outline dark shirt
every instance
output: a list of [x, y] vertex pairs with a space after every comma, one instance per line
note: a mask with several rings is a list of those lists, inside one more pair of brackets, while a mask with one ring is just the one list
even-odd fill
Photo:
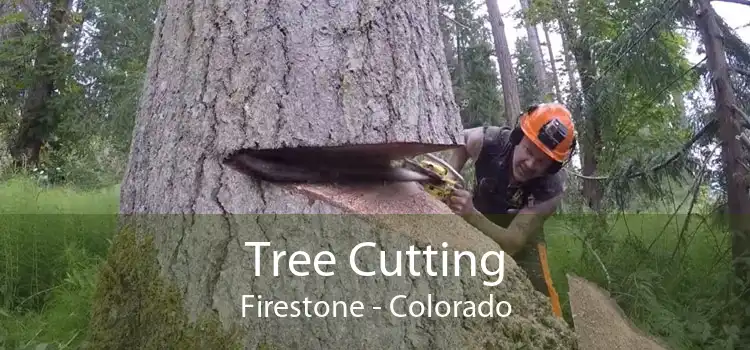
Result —
[[[540, 177], [523, 184], [514, 186], [510, 184], [512, 173], [512, 155], [514, 146], [510, 142], [511, 129], [503, 127], [485, 127], [482, 149], [475, 163], [475, 173], [476, 185], [473, 195], [474, 207], [490, 220], [499, 226], [507, 228], [516, 214], [508, 214], [508, 209], [522, 209], [527, 206], [532, 198], [536, 202], [546, 201], [560, 194], [563, 190], [564, 172]], [[550, 296], [550, 290], [547, 284], [543, 266], [547, 263], [543, 259], [540, 250], [539, 244], [544, 244], [545, 240], [543, 228], [531, 235], [522, 249], [513, 255], [514, 259], [527, 274], [534, 288], [546, 295]]]
[[529, 181], [521, 185], [510, 185], [512, 173], [512, 157], [514, 145], [509, 141], [511, 129], [506, 127], [489, 126], [484, 128], [484, 137], [481, 151], [475, 163], [475, 174], [476, 184], [473, 194], [473, 201], [475, 208], [496, 224], [503, 227], [508, 227], [515, 214], [508, 214], [508, 209], [521, 209], [527, 206], [532, 198], [537, 202], [545, 201], [559, 195], [563, 190], [563, 179], [561, 173], [546, 175]]

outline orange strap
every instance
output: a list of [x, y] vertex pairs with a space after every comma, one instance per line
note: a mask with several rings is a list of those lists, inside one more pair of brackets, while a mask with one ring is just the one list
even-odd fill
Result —
[[538, 243], [537, 247], [544, 278], [547, 286], [549, 296], [551, 301], [553, 312], [556, 316], [562, 318], [562, 313], [558, 295], [554, 287], [547, 261], [547, 256], [546, 245], [542, 243]]

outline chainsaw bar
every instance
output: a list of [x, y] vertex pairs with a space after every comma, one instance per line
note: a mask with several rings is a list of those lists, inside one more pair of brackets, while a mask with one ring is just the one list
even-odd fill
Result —
[[425, 168], [415, 161], [411, 159], [404, 159], [404, 168], [424, 175], [428, 177], [427, 181], [433, 182], [434, 183], [438, 183], [443, 181], [441, 176], [433, 171]]
[[330, 157], [321, 157], [314, 159], [297, 159], [293, 162], [283, 159], [277, 159], [255, 156], [247, 152], [237, 154], [225, 160], [225, 164], [246, 175], [256, 177], [269, 182], [296, 183], [326, 183], [355, 184], [385, 182], [406, 182], [415, 181], [419, 182], [431, 180], [434, 176], [402, 167], [395, 167], [381, 159], [362, 157], [356, 159], [345, 157], [334, 158]]

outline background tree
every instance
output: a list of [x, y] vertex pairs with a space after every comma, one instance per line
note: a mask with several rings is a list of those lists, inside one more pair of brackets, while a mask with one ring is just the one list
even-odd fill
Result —
[[529, 11], [531, 0], [520, 0], [521, 9], [519, 17], [522, 18], [522, 22], [526, 29], [527, 37], [527, 45], [532, 58], [534, 72], [539, 89], [539, 95], [534, 99], [538, 101], [550, 101], [552, 97], [552, 85], [548, 78], [544, 58], [542, 52], [541, 43], [537, 29], [537, 22], [528, 20], [525, 18]]
[[494, 46], [499, 67], [500, 74], [504, 99], [505, 117], [508, 125], [515, 125], [515, 122], [521, 111], [516, 75], [513, 69], [512, 63], [505, 32], [505, 27], [497, 2], [492, 0], [487, 0], [486, 3], [489, 20], [492, 30], [494, 41]]
[[543, 102], [539, 99], [542, 95], [542, 87], [538, 82], [537, 78], [538, 76], [535, 71], [535, 65], [529, 43], [526, 38], [520, 37], [516, 41], [514, 57], [516, 61], [515, 71], [518, 72], [518, 82], [520, 101], [522, 106], [529, 106], [536, 103]]
[[[475, 15], [482, 4], [472, 0], [455, 0], [449, 5], [443, 5], [443, 12], [440, 24], [444, 39], [445, 51], [451, 74], [455, 99], [459, 107], [463, 126], [470, 127], [485, 125], [496, 125], [504, 123], [497, 71], [492, 61], [493, 49], [489, 31], [485, 26], [487, 18]], [[455, 19], [446, 20], [450, 13], [447, 9], [452, 9], [452, 13]]]

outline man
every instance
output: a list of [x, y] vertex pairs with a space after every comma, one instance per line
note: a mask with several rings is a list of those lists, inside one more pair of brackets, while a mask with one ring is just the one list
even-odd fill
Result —
[[456, 190], [448, 204], [451, 209], [498, 243], [504, 251], [511, 255], [526, 272], [535, 288], [551, 299], [554, 314], [561, 317], [559, 301], [551, 280], [547, 264], [543, 227], [544, 220], [555, 212], [562, 198], [565, 176], [560, 170], [575, 148], [575, 133], [571, 113], [561, 104], [543, 104], [532, 107], [519, 118], [519, 125], [514, 129], [498, 127], [481, 127], [464, 130], [465, 145], [454, 152], [449, 162], [459, 173], [469, 158], [475, 161], [476, 183], [473, 193], [463, 190]]

